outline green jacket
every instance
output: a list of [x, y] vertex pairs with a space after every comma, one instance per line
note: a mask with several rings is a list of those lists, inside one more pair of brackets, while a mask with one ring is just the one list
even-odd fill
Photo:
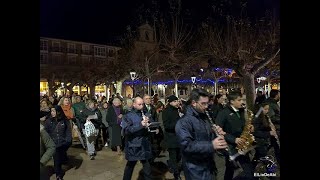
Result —
[[86, 108], [86, 107], [85, 103], [81, 101], [81, 102], [76, 103], [72, 105], [72, 107], [74, 110], [74, 114], [76, 118], [79, 118], [81, 115], [81, 111]]
[[51, 159], [55, 152], [55, 145], [54, 141], [50, 138], [49, 134], [45, 131], [44, 126], [40, 124], [40, 168], [42, 164], [43, 165], [44, 165]]

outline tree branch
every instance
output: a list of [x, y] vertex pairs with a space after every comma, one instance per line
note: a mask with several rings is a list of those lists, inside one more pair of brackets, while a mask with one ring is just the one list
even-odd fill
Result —
[[254, 75], [258, 72], [264, 67], [269, 64], [272, 60], [274, 60], [279, 53], [280, 51], [280, 47], [277, 52], [271, 57], [268, 59], [264, 61], [261, 61], [254, 65], [251, 70], [252, 74], [254, 74]]

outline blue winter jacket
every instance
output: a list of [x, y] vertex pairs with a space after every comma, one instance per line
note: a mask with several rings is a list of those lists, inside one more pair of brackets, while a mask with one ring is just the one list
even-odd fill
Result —
[[[123, 118], [121, 126], [122, 126], [124, 135], [125, 135], [125, 156], [128, 161], [148, 160], [148, 159], [152, 158], [151, 144], [149, 136], [148, 129], [142, 126], [141, 122], [142, 120], [142, 116], [141, 111], [139, 111], [135, 109], [132, 110], [125, 115], [124, 114]], [[149, 113], [145, 113], [145, 115], [150, 117]], [[152, 122], [152, 118], [150, 118], [151, 123]]]
[[213, 157], [214, 153], [212, 142], [214, 135], [211, 130], [211, 127], [207, 119], [206, 114], [198, 113], [192, 106], [187, 106], [185, 115], [180, 118], [175, 127], [176, 134], [179, 142], [182, 153], [182, 162], [186, 180], [210, 180], [214, 179], [214, 172], [215, 166]]

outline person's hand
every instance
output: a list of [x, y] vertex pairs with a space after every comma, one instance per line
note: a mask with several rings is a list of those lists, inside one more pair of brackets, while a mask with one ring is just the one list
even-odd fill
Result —
[[45, 121], [46, 119], [45, 115], [44, 117], [40, 118], [40, 121]]
[[218, 126], [215, 126], [216, 129], [218, 134], [221, 135], [225, 135], [226, 133], [226, 131], [225, 133], [221, 127], [217, 125]]
[[225, 149], [229, 146], [227, 146], [227, 142], [225, 140], [223, 136], [219, 136], [213, 140], [212, 142], [213, 148], [216, 150], [221, 149]]
[[119, 114], [118, 117], [119, 118], [121, 119], [122, 118], [122, 114]]
[[90, 119], [88, 118], [87, 117], [86, 122], [90, 122]]
[[251, 133], [254, 132], [254, 126], [250, 124], [249, 126], [249, 130]]
[[155, 131], [157, 135], [159, 133], [159, 129], [157, 129]]
[[270, 131], [270, 135], [274, 137], [278, 136], [277, 135], [276, 131]]
[[236, 137], [235, 142], [237, 145], [241, 145], [241, 144], [245, 143], [245, 140], [241, 138], [237, 138]]
[[142, 126], [147, 127], [148, 125], [148, 120], [145, 119], [141, 121]]

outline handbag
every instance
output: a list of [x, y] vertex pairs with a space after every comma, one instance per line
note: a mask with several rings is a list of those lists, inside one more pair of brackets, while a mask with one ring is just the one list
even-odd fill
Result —
[[85, 133], [86, 137], [96, 136], [96, 130], [94, 124], [90, 121], [88, 121], [84, 124], [85, 128]]

